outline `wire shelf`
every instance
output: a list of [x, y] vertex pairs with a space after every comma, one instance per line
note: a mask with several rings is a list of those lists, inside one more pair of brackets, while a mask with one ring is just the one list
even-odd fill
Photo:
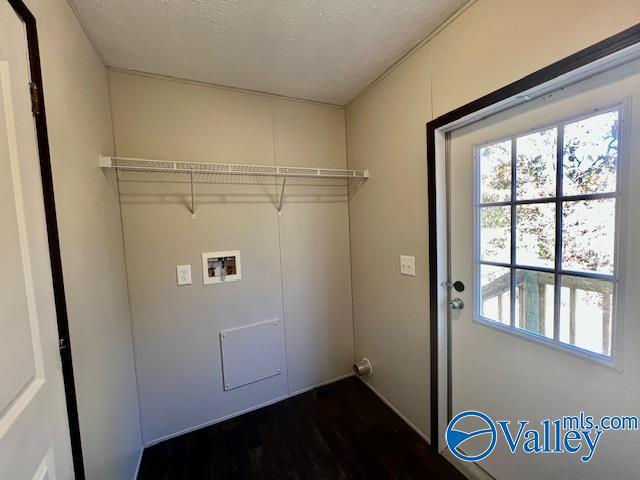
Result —
[[365, 179], [369, 178], [369, 170], [334, 169], [322, 168], [257, 165], [181, 162], [143, 159], [126, 157], [118, 157], [100, 156], [100, 166], [104, 168], [113, 168], [124, 171], [174, 172], [206, 174], [218, 174], [260, 176], [285, 177], [328, 178], [342, 178], [349, 179], [354, 178]]

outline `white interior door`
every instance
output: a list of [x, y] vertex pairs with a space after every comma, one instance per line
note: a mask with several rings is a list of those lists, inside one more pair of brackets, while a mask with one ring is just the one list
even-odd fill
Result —
[[25, 27], [7, 1], [0, 1], [0, 326], [2, 342], [0, 350], [0, 479], [7, 480], [73, 478], [60, 356], [58, 350], [57, 329], [35, 128], [29, 93], [30, 80]]
[[[523, 419], [543, 434], [541, 421], [586, 413], [595, 417], [638, 414], [640, 407], [640, 321], [640, 257], [636, 250], [640, 240], [640, 121], [640, 63], [634, 61], [451, 133], [449, 166], [450, 250], [450, 279], [464, 282], [465, 291], [450, 293], [464, 302], [464, 308], [451, 311], [451, 415], [468, 410], [481, 411], [495, 421], [509, 419], [514, 438]], [[522, 445], [512, 454], [498, 424], [496, 448], [478, 464], [497, 479], [640, 479], [639, 431], [604, 432], [591, 459], [585, 463], [578, 458], [588, 451], [583, 442], [579, 453], [524, 453]], [[461, 446], [471, 457], [485, 448], [481, 435]]]

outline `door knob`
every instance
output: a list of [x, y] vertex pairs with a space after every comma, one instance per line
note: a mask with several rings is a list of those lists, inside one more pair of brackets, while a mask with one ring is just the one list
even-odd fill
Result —
[[449, 303], [449, 307], [453, 310], [460, 310], [464, 308], [464, 302], [459, 298], [453, 298]]

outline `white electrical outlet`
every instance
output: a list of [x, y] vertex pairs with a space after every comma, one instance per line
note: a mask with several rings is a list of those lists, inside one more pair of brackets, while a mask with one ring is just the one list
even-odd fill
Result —
[[192, 284], [191, 265], [177, 265], [177, 281], [179, 286], [184, 285], [188, 285]]
[[402, 275], [415, 276], [415, 256], [410, 256], [400, 255], [400, 272]]

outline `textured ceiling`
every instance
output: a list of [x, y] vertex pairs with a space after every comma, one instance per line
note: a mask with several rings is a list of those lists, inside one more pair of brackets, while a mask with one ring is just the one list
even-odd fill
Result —
[[72, 0], [84, 26], [106, 63], [110, 66], [344, 105], [374, 80], [398, 59], [463, 5], [465, 0]]

